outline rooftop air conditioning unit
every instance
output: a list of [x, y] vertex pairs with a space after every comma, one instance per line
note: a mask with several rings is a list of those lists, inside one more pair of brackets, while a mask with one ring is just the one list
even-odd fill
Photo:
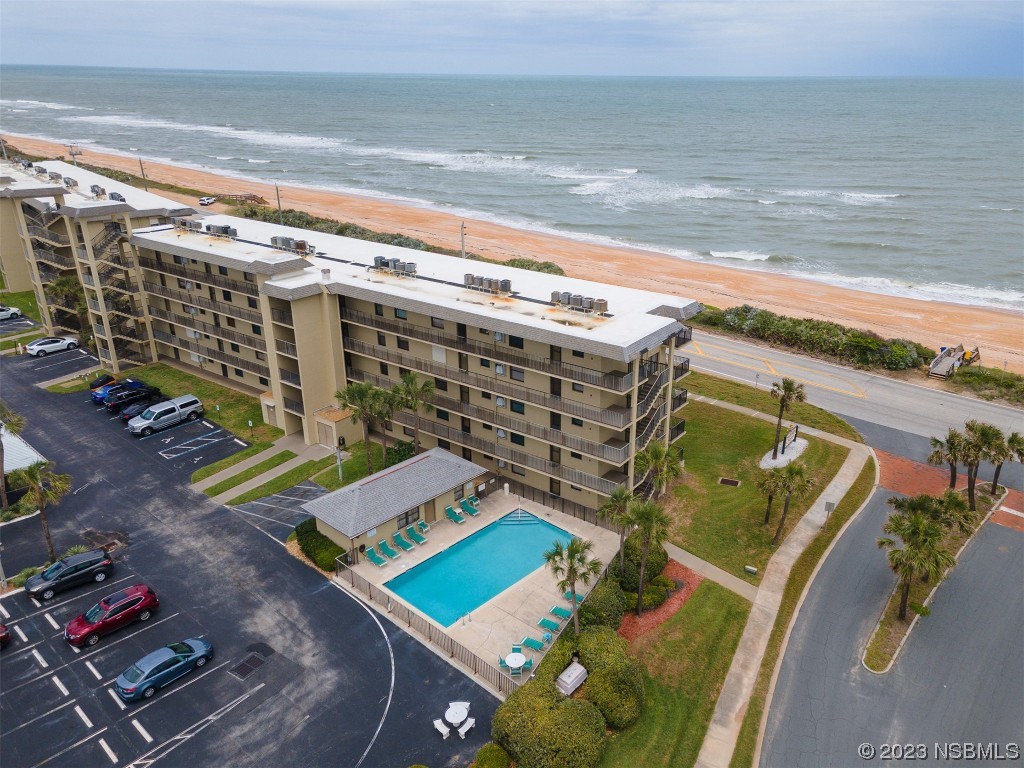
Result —
[[294, 248], [298, 251], [305, 252], [306, 248], [306, 241], [300, 240], [294, 241]]
[[498, 342], [504, 341], [506, 335], [502, 332], [495, 332], [493, 335], [495, 341]]
[[63, 175], [58, 172], [52, 171], [53, 172], [48, 172], [48, 176], [49, 180], [54, 181], [61, 181]]
[[495, 400], [496, 407], [501, 408], [505, 408], [505, 398], [498, 396]]
[[496, 364], [494, 368], [496, 376], [503, 376], [505, 373], [505, 366], [502, 364]]
[[202, 231], [203, 226], [200, 221], [187, 221], [186, 225], [188, 229], [198, 231]]
[[64, 185], [68, 188], [74, 188], [78, 186], [78, 182], [74, 179], [69, 177], [64, 177]]
[[496, 432], [498, 438], [503, 440], [506, 436], [506, 431], [503, 429], [498, 428]]

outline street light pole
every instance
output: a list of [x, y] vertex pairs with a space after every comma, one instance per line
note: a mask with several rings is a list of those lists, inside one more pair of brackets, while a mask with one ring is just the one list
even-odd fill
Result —
[[464, 260], [466, 258], [465, 241], [465, 222], [463, 221], [460, 228], [461, 242], [461, 255]]
[[339, 483], [343, 483], [343, 474], [342, 455], [342, 451], [340, 447], [336, 447], [336, 456], [338, 475], [339, 479]]
[[141, 175], [144, 183], [145, 190], [148, 191], [148, 181], [145, 174], [142, 158], [139, 156], [139, 162]]

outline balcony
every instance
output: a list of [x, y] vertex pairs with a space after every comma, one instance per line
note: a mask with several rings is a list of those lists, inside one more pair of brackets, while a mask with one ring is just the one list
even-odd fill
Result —
[[674, 442], [686, 433], [686, 421], [682, 420], [674, 424], [670, 429], [670, 442]]
[[28, 230], [30, 237], [55, 245], [62, 246], [66, 246], [70, 245], [70, 238], [64, 235], [56, 233], [44, 227], [29, 225]]
[[263, 339], [237, 332], [227, 327], [210, 324], [198, 319], [196, 315], [183, 315], [159, 309], [150, 305], [148, 309], [151, 316], [168, 322], [177, 324], [187, 329], [200, 331], [219, 338], [244, 345], [265, 352], [267, 348], [266, 343]]
[[301, 380], [299, 374], [295, 372], [283, 368], [279, 368], [279, 372], [281, 380], [291, 385], [301, 388]]
[[45, 285], [54, 281], [60, 276], [58, 271], [52, 268], [42, 264], [37, 264], [37, 269], [39, 274], [40, 284]]
[[35, 247], [33, 251], [36, 260], [44, 262], [61, 269], [74, 269], [75, 266], [74, 261], [71, 257], [58, 254], [48, 249]]
[[145, 342], [149, 340], [149, 336], [144, 328], [140, 328], [133, 324], [121, 323], [111, 324], [111, 332], [112, 336], [136, 342]]
[[269, 378], [270, 374], [269, 368], [253, 361], [231, 354], [222, 352], [214, 348], [210, 348], [191, 340], [160, 331], [154, 330], [153, 335], [154, 339], [220, 362], [254, 373], [265, 378]]
[[136, 318], [144, 318], [144, 311], [138, 306], [134, 304], [132, 300], [119, 294], [104, 292], [104, 301], [108, 311], [129, 317]]
[[682, 330], [675, 334], [675, 344], [677, 348], [689, 342], [692, 338], [692, 327], [684, 326]]
[[346, 338], [343, 344], [347, 350], [447, 379], [536, 404], [546, 408], [620, 429], [626, 428], [630, 421], [630, 414], [627, 409], [620, 407], [600, 408], [533, 390], [504, 379], [487, 377], [465, 371], [351, 338]]
[[673, 392], [671, 407], [671, 412], [675, 412], [684, 406], [688, 400], [688, 389], [680, 389]]
[[96, 336], [105, 338], [108, 335], [103, 325], [98, 323], [93, 323], [92, 328], [93, 326], [94, 335]]
[[144, 281], [143, 286], [146, 292], [165, 297], [187, 305], [196, 306], [216, 312], [242, 319], [255, 324], [261, 324], [264, 320], [259, 313], [230, 304], [212, 300], [182, 291], [166, 288], [158, 284]]
[[639, 391], [640, 400], [638, 404], [637, 413], [638, 419], [646, 415], [655, 401], [662, 393], [662, 391], [668, 380], [668, 367], [661, 366], [661, 372], [658, 376], [644, 384]]
[[275, 308], [271, 308], [271, 316], [273, 321], [290, 327], [294, 325], [293, 317], [291, 311]]
[[690, 362], [689, 358], [685, 358], [673, 366], [673, 381], [677, 380], [689, 373], [690, 367]]
[[297, 348], [295, 344], [278, 339], [276, 342], [276, 348], [278, 352], [282, 353], [294, 358], [298, 358], [297, 352]]
[[638, 436], [636, 445], [637, 451], [643, 450], [662, 423], [666, 413], [666, 406], [663, 402], [649, 417], [642, 421], [637, 423], [637, 428]]
[[435, 329], [430, 329], [404, 322], [371, 315], [357, 310], [343, 309], [340, 314], [343, 320], [407, 337], [481, 356], [488, 359], [500, 361], [618, 392], [625, 392], [632, 388], [635, 380], [634, 373], [608, 373], [570, 364], [552, 361], [545, 358], [517, 351], [512, 348], [477, 342], [443, 333]]
[[299, 415], [304, 415], [304, 407], [302, 403], [286, 397], [283, 398], [283, 404], [285, 409], [290, 411]]
[[255, 297], [259, 295], [258, 287], [253, 283], [235, 280], [222, 275], [208, 273], [204, 271], [192, 269], [178, 264], [159, 262], [153, 259], [145, 257], [140, 257], [139, 262], [142, 267], [167, 274], [173, 275], [199, 283], [206, 283]]
[[[622, 441], [614, 441], [620, 445], [606, 443], [602, 444], [542, 426], [533, 422], [514, 417], [508, 409], [487, 409], [447, 397], [436, 392], [430, 399], [431, 403], [437, 407], [462, 415], [477, 419], [485, 423], [501, 426], [517, 432], [610, 462], [618, 466], [624, 463], [630, 456], [630, 446]], [[354, 370], [349, 372], [349, 377], [357, 380], [368, 381], [379, 387], [388, 389], [395, 383], [384, 377], [366, 372]]]
[[[586, 487], [606, 495], [610, 494], [618, 484], [612, 480], [588, 474], [579, 470], [563, 466], [526, 452], [512, 448], [502, 442], [494, 442], [469, 433], [434, 422], [420, 419], [420, 431], [435, 435], [450, 442], [477, 449], [489, 455], [538, 470], [552, 476], [564, 479], [576, 485]], [[416, 424], [413, 414], [402, 411], [395, 414], [393, 420], [397, 423], [412, 427]]]

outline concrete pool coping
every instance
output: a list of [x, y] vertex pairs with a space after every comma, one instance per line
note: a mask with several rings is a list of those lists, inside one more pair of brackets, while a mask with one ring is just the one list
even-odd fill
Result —
[[[467, 517], [464, 524], [458, 525], [446, 519], [430, 524], [427, 546], [418, 546], [381, 569], [365, 561], [351, 568], [355, 573], [389, 595], [393, 602], [403, 605], [456, 642], [498, 669], [498, 655], [505, 657], [526, 635], [540, 640], [546, 631], [536, 624], [541, 617], [556, 619], [548, 611], [554, 605], [569, 607], [547, 566], [538, 568], [450, 626], [443, 626], [391, 591], [385, 583], [475, 533], [516, 509], [523, 509], [572, 535], [593, 542], [592, 555], [606, 565], [617, 554], [619, 538], [618, 534], [528, 500], [499, 491], [481, 499], [479, 517]], [[544, 653], [523, 648], [525, 654], [538, 664]], [[336, 580], [349, 589], [345, 577]], [[589, 591], [589, 587], [576, 586], [582, 592]], [[355, 590], [362, 600], [366, 597]]]

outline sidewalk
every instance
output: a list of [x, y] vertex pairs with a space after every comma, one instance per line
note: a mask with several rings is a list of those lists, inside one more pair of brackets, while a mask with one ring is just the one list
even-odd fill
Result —
[[[792, 566], [823, 526], [826, 518], [825, 502], [838, 503], [848, 492], [872, 453], [869, 446], [801, 425], [800, 431], [847, 447], [851, 451], [838, 472], [769, 561], [762, 581], [755, 595], [751, 612], [719, 697], [696, 763], [697, 768], [728, 768], [737, 742], [744, 715], [757, 678]], [[697, 399], [774, 423], [778, 417], [696, 395]]]
[[758, 586], [751, 584], [736, 576], [688, 552], [669, 542], [664, 542], [664, 547], [670, 558], [706, 578], [723, 586], [750, 601], [754, 602], [758, 592]]

